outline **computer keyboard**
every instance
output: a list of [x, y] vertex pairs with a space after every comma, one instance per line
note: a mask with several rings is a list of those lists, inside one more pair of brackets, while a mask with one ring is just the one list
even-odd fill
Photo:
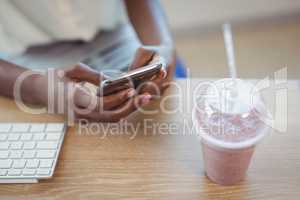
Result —
[[61, 123], [0, 123], [0, 183], [34, 183], [41, 179], [51, 178], [53, 174], [62, 143], [63, 141], [66, 128], [65, 124]]

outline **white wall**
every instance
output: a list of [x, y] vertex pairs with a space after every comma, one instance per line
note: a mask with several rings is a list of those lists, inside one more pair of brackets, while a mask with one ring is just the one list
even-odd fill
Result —
[[173, 29], [181, 29], [205, 26], [217, 25], [226, 21], [241, 21], [265, 18], [266, 17], [270, 17], [286, 15], [300, 13], [300, 0], [161, 0], [166, 10], [170, 22]]

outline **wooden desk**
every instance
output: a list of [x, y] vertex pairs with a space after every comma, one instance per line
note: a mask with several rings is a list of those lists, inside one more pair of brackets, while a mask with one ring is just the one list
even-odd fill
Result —
[[[300, 102], [299, 82], [290, 80], [288, 98], [288, 131], [284, 133], [273, 132], [259, 145], [256, 152], [246, 180], [239, 185], [227, 187], [218, 186], [209, 181], [204, 174], [200, 144], [194, 135], [181, 135], [182, 131], [177, 131], [177, 134], [163, 134], [153, 133], [151, 128], [146, 131], [139, 131], [136, 137], [130, 141], [130, 135], [111, 135], [101, 139], [99, 135], [79, 135], [76, 127], [70, 128], [67, 133], [56, 170], [53, 179], [45, 180], [37, 184], [0, 185], [0, 199], [8, 200], [13, 199], [113, 199], [236, 199], [240, 200], [247, 199], [300, 199], [300, 136], [298, 132], [300, 128], [299, 118], [300, 110], [299, 102]], [[49, 121], [63, 121], [61, 117], [46, 115], [39, 116], [29, 115], [19, 111], [12, 100], [0, 98], [0, 121], [44, 122]], [[130, 117], [127, 121], [137, 124], [147, 118], [157, 122], [173, 123], [182, 128], [186, 118], [190, 124], [190, 107], [172, 115], [159, 113], [148, 116], [137, 113]], [[188, 95], [199, 80], [193, 79], [191, 83], [191, 88], [187, 88], [186, 81], [177, 81], [183, 90], [182, 100], [178, 101], [174, 99], [166, 102], [167, 107], [185, 107], [188, 103]], [[175, 94], [178, 89], [173, 89], [168, 91]], [[151, 107], [157, 106], [159, 102], [155, 102]]]

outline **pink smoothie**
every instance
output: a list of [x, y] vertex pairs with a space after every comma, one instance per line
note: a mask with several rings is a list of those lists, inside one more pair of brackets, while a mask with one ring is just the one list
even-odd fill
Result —
[[[221, 95], [217, 100], [207, 99], [203, 98], [201, 101], [197, 102], [197, 106], [194, 111], [193, 121], [197, 126], [200, 133], [203, 152], [204, 162], [207, 176], [214, 182], [223, 185], [231, 185], [240, 182], [245, 178], [255, 147], [256, 142], [260, 139], [265, 130], [266, 127], [261, 118], [262, 114], [260, 109], [255, 108], [259, 105], [262, 105], [259, 99], [256, 98], [256, 102], [253, 104], [247, 104], [247, 90], [250, 86], [239, 79], [237, 83], [241, 85], [241, 87], [233, 87], [237, 88], [233, 96], [228, 104], [230, 104], [226, 109], [222, 108], [225, 101], [223, 101], [225, 97]], [[242, 105], [236, 105], [240, 103]]]

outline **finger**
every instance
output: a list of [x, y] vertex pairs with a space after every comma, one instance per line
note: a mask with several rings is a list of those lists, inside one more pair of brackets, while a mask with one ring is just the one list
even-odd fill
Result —
[[65, 76], [71, 79], [74, 79], [78, 81], [86, 81], [96, 85], [99, 85], [102, 80], [106, 79], [106, 77], [101, 73], [97, 71], [82, 63], [80, 63], [65, 70]]
[[98, 103], [100, 102], [99, 97], [96, 96], [89, 93], [82, 88], [78, 87], [79, 88], [76, 88], [73, 95], [73, 99], [69, 99], [68, 104], [68, 109], [71, 109], [74, 114], [75, 114], [75, 118], [76, 120], [81, 119], [85, 119], [90, 120], [90, 114], [98, 110], [97, 108], [99, 108], [99, 104]]
[[161, 96], [161, 87], [162, 81], [156, 80], [156, 82], [147, 82], [141, 90], [141, 93], [146, 93], [144, 92], [150, 93], [153, 97], [157, 97]]
[[163, 69], [160, 73], [160, 74], [150, 81], [145, 82], [138, 86], [137, 91], [139, 93], [143, 93], [147, 92], [151, 94], [152, 95], [156, 95], [160, 96], [161, 92], [161, 88], [163, 84], [164, 80], [166, 76], [166, 73]]
[[126, 102], [129, 98], [132, 98], [135, 94], [135, 90], [131, 88], [129, 89], [123, 90], [111, 95], [100, 98], [102, 101], [103, 109], [101, 110], [111, 110], [111, 109], [119, 106]]
[[169, 88], [171, 84], [171, 82], [169, 81], [164, 81], [162, 84], [161, 89], [161, 93], [164, 94], [165, 90]]
[[155, 54], [155, 51], [151, 50], [142, 47], [137, 50], [132, 63], [129, 69], [132, 70], [145, 65], [151, 61]]
[[96, 110], [109, 110], [122, 104], [135, 95], [135, 90], [131, 88], [129, 89], [120, 91], [112, 95], [101, 97], [100, 98], [94, 94], [84, 88], [80, 86], [76, 86], [76, 88], [74, 94], [74, 104], [79, 108], [93, 111]]
[[83, 87], [78, 84], [76, 84], [73, 90], [74, 90], [73, 95], [73, 102], [74, 106], [81, 108], [88, 108], [91, 110], [96, 109], [98, 106], [99, 108], [98, 101], [99, 103], [99, 98], [94, 94], [90, 91]]
[[135, 99], [130, 99], [128, 102], [123, 105], [108, 113], [110, 119], [114, 122], [116, 122], [128, 116], [135, 111], [140, 107], [145, 105], [149, 103], [152, 97], [150, 94], [142, 94], [144, 95], [139, 95], [134, 98]]
[[161, 69], [158, 75], [158, 78], [161, 79], [165, 79], [168, 75], [167, 71], [165, 69]]
[[142, 94], [144, 95], [139, 95], [134, 98], [129, 100], [121, 106], [116, 109], [117, 110], [108, 111], [104, 111], [100, 113], [94, 112], [90, 113], [86, 115], [76, 115], [80, 118], [85, 118], [89, 120], [89, 121], [106, 122], [117, 122], [126, 117], [138, 109], [138, 108], [147, 104], [150, 102], [151, 96], [150, 94]]
[[175, 61], [173, 62], [168, 66], [167, 71], [167, 75], [162, 85], [161, 90], [163, 94], [168, 87], [169, 89], [169, 85], [170, 86], [173, 79], [173, 78], [175, 71]]
[[116, 87], [106, 88], [104, 90], [103, 86], [102, 88], [100, 84], [100, 86], [97, 90], [97, 96], [107, 96], [120, 91], [123, 90], [133, 88], [133, 85], [131, 84], [124, 84]]

